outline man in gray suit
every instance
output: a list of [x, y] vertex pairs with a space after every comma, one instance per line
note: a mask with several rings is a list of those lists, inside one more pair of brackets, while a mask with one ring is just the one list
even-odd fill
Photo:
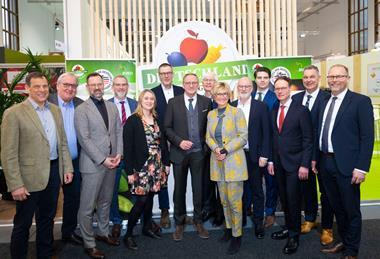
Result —
[[[77, 134], [78, 141], [81, 147], [79, 166], [82, 178], [80, 205], [78, 215], [78, 221], [83, 238], [85, 251], [91, 258], [105, 258], [104, 253], [96, 248], [95, 238], [110, 245], [116, 246], [120, 244], [119, 240], [113, 239], [109, 234], [109, 215], [112, 198], [115, 179], [115, 168], [119, 165], [123, 151], [122, 129], [121, 123], [116, 105], [103, 99], [104, 89], [104, 84], [103, 79], [99, 73], [92, 73], [87, 76], [87, 87], [90, 97], [75, 110], [75, 127]], [[98, 229], [98, 235], [95, 236], [92, 226], [95, 206], [97, 215]]]

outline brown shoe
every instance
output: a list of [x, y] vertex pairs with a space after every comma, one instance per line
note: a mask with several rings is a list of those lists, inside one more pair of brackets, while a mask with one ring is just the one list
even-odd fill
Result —
[[333, 235], [333, 230], [331, 229], [322, 229], [322, 231], [320, 239], [320, 243], [324, 246], [331, 244], [334, 240]]
[[196, 223], [198, 224], [194, 224], [194, 227], [197, 231], [198, 232], [198, 236], [203, 239], [208, 239], [209, 237], [209, 232], [205, 229], [201, 223]]
[[93, 248], [85, 248], [85, 251], [88, 256], [92, 258], [99, 259], [103, 259], [105, 258], [105, 254], [100, 250], [99, 250], [95, 247]]
[[334, 254], [342, 252], [344, 250], [344, 246], [342, 242], [340, 242], [338, 243], [332, 244], [332, 245], [326, 248], [322, 249], [321, 250], [322, 253], [330, 254]]
[[187, 215], [185, 217], [185, 224], [188, 225], [193, 225], [193, 218]]
[[305, 221], [305, 222], [301, 224], [301, 233], [304, 234], [309, 233], [312, 229], [317, 228], [317, 224], [314, 220], [314, 222], [309, 221]]
[[114, 224], [112, 228], [111, 235], [114, 238], [118, 238], [120, 237], [121, 229], [121, 225], [119, 224]]
[[181, 241], [183, 238], [184, 229], [184, 225], [176, 225], [176, 228], [174, 234], [173, 232], [173, 237], [174, 241]]
[[269, 227], [273, 226], [273, 225], [275, 221], [275, 217], [274, 215], [270, 215], [265, 217], [265, 222], [264, 224], [265, 228], [269, 228]]
[[111, 246], [118, 246], [120, 245], [120, 241], [119, 240], [114, 238], [110, 236], [102, 236], [96, 235], [95, 238], [97, 240], [105, 243]]
[[162, 209], [161, 212], [160, 226], [163, 228], [167, 229], [171, 227], [171, 221], [170, 223], [169, 213], [168, 209]]

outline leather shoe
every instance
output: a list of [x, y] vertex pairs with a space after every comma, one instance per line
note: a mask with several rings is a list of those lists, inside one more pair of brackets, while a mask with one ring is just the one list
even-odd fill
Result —
[[286, 254], [292, 254], [296, 252], [299, 245], [299, 238], [297, 237], [290, 237], [292, 238], [288, 238], [287, 242], [284, 248], [283, 249], [283, 253]]
[[344, 244], [342, 242], [338, 242], [338, 243], [333, 244], [323, 249], [321, 249], [321, 251], [322, 253], [331, 254], [339, 253], [343, 251], [344, 249]]
[[331, 229], [322, 229], [322, 231], [320, 239], [320, 243], [324, 246], [331, 244], [334, 240], [333, 235], [333, 230]]
[[202, 224], [198, 223], [199, 224], [194, 224], [194, 227], [197, 231], [199, 237], [203, 239], [208, 239], [209, 237], [209, 232], [204, 228]]
[[269, 228], [269, 227], [273, 226], [273, 225], [275, 221], [275, 217], [274, 215], [270, 215], [265, 217], [265, 222], [264, 224], [265, 228]]
[[102, 236], [96, 235], [95, 238], [97, 240], [105, 243], [111, 246], [118, 246], [120, 245], [120, 241], [117, 239], [115, 239], [110, 236]]
[[219, 242], [224, 243], [229, 241], [232, 237], [232, 229], [226, 229], [228, 228], [224, 229], [224, 233], [223, 236], [218, 239]]
[[62, 237], [62, 241], [65, 243], [70, 243], [74, 245], [83, 245], [83, 238], [74, 232], [73, 234], [68, 237]]
[[271, 234], [271, 238], [275, 240], [283, 240], [287, 238], [288, 238], [289, 235], [288, 230], [279, 230], [281, 231], [274, 232]]
[[118, 238], [120, 237], [121, 229], [121, 225], [119, 224], [114, 224], [112, 228], [111, 235], [114, 238]]
[[137, 251], [135, 250], [138, 250], [138, 247], [136, 243], [132, 237], [129, 237], [125, 236], [123, 241], [124, 241], [125, 246], [129, 249]]
[[227, 254], [231, 255], [236, 254], [239, 250], [241, 246], [241, 236], [237, 237], [232, 237], [230, 244], [227, 251]]
[[317, 224], [314, 220], [314, 222], [309, 221], [305, 221], [305, 222], [301, 224], [301, 233], [304, 234], [309, 233], [312, 229], [317, 228]]
[[161, 212], [160, 226], [163, 228], [167, 229], [171, 227], [171, 224], [169, 216], [169, 210], [167, 209], [162, 209]]
[[148, 230], [144, 230], [142, 231], [143, 235], [147, 236], [154, 239], [161, 239], [161, 235], [160, 237], [159, 233], [156, 233], [149, 229]]
[[262, 225], [257, 225], [259, 226], [255, 226], [255, 236], [259, 239], [263, 239], [265, 235], [265, 233], [264, 226]]
[[346, 255], [340, 258], [345, 259], [356, 259], [359, 257], [350, 255]]
[[99, 250], [95, 247], [93, 248], [85, 248], [85, 251], [88, 256], [92, 258], [99, 259], [103, 259], [105, 258], [105, 254], [100, 250]]
[[184, 229], [184, 225], [176, 225], [176, 228], [174, 234], [173, 232], [173, 237], [174, 241], [181, 241], [183, 238]]

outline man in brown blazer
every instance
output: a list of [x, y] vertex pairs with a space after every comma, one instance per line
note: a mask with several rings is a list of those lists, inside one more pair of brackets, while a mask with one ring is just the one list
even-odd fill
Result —
[[48, 81], [44, 75], [38, 72], [32, 72], [26, 78], [26, 89], [29, 93], [28, 99], [21, 103], [13, 106], [5, 111], [1, 128], [1, 159], [8, 188], [16, 202], [16, 211], [10, 246], [12, 258], [26, 258], [30, 228], [34, 215], [37, 228], [36, 242], [37, 248], [37, 258], [51, 258], [53, 254], [53, 228], [61, 182], [67, 184], [72, 181], [73, 169], [63, 124], [61, 112], [57, 106], [47, 102], [49, 91]]

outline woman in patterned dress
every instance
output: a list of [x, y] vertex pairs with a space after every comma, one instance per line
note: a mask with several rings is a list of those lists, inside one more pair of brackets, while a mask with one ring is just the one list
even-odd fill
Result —
[[167, 184], [167, 178], [169, 171], [169, 162], [167, 158], [167, 143], [163, 133], [161, 135], [158, 118], [155, 110], [156, 104], [156, 98], [154, 94], [151, 90], [146, 89], [142, 91], [139, 97], [136, 111], [127, 120], [125, 124], [123, 133], [124, 151], [124, 157], [126, 165], [126, 172], [128, 175], [128, 181], [131, 186], [131, 192], [135, 197], [135, 203], [129, 215], [128, 221], [127, 232], [124, 238], [124, 242], [127, 248], [134, 250], [139, 249], [132, 236], [134, 228], [139, 218], [143, 213], [143, 226], [142, 233], [147, 236], [158, 239], [160, 238], [159, 234], [152, 231], [152, 211], [154, 194], [160, 191], [161, 187]]

